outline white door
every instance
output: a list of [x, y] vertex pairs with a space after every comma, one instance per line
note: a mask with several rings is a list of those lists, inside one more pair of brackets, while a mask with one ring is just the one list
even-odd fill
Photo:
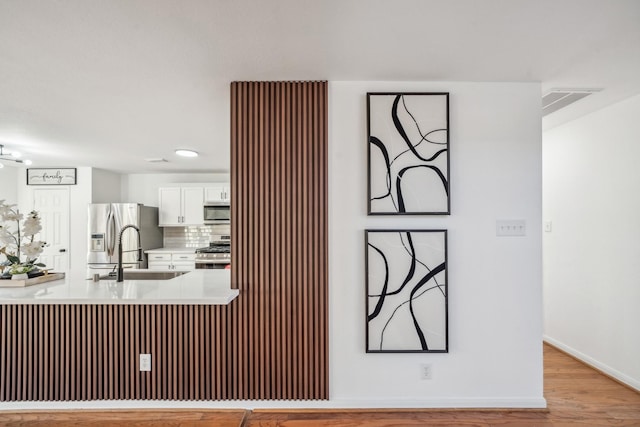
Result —
[[46, 264], [46, 268], [50, 268], [57, 272], [64, 272], [69, 270], [69, 192], [68, 188], [41, 188], [33, 190], [34, 198], [34, 210], [38, 211], [41, 218], [42, 230], [36, 238], [45, 241], [48, 245], [38, 259], [38, 261]]

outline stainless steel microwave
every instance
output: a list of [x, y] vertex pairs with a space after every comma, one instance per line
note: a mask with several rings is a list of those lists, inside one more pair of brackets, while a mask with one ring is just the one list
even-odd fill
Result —
[[228, 202], [205, 202], [204, 207], [204, 224], [226, 224], [230, 223], [230, 206]]

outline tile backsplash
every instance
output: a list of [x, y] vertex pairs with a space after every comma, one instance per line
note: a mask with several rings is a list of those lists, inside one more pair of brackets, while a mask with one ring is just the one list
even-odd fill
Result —
[[166, 248], [199, 248], [204, 246], [208, 246], [209, 242], [213, 240], [213, 235], [230, 235], [230, 225], [226, 224], [222, 225], [187, 226], [183, 227], [163, 227], [163, 246]]

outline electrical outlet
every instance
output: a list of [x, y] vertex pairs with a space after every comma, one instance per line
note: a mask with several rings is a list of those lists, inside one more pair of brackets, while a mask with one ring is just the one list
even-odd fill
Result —
[[431, 364], [421, 364], [420, 367], [420, 378], [423, 380], [428, 380], [432, 379], [432, 368]]
[[151, 371], [152, 362], [151, 359], [151, 354], [140, 354], [140, 371], [142, 372], [147, 371]]

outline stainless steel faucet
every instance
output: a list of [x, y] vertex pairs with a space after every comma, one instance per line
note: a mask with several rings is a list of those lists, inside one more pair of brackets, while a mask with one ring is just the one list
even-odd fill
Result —
[[124, 277], [124, 270], [122, 264], [123, 254], [122, 237], [125, 230], [129, 228], [132, 228], [136, 230], [138, 239], [138, 249], [137, 247], [138, 255], [138, 261], [141, 262], [143, 261], [142, 256], [142, 249], [141, 242], [140, 229], [134, 225], [130, 224], [126, 225], [120, 230], [118, 242], [118, 257], [117, 278], [116, 282], [122, 282]]

